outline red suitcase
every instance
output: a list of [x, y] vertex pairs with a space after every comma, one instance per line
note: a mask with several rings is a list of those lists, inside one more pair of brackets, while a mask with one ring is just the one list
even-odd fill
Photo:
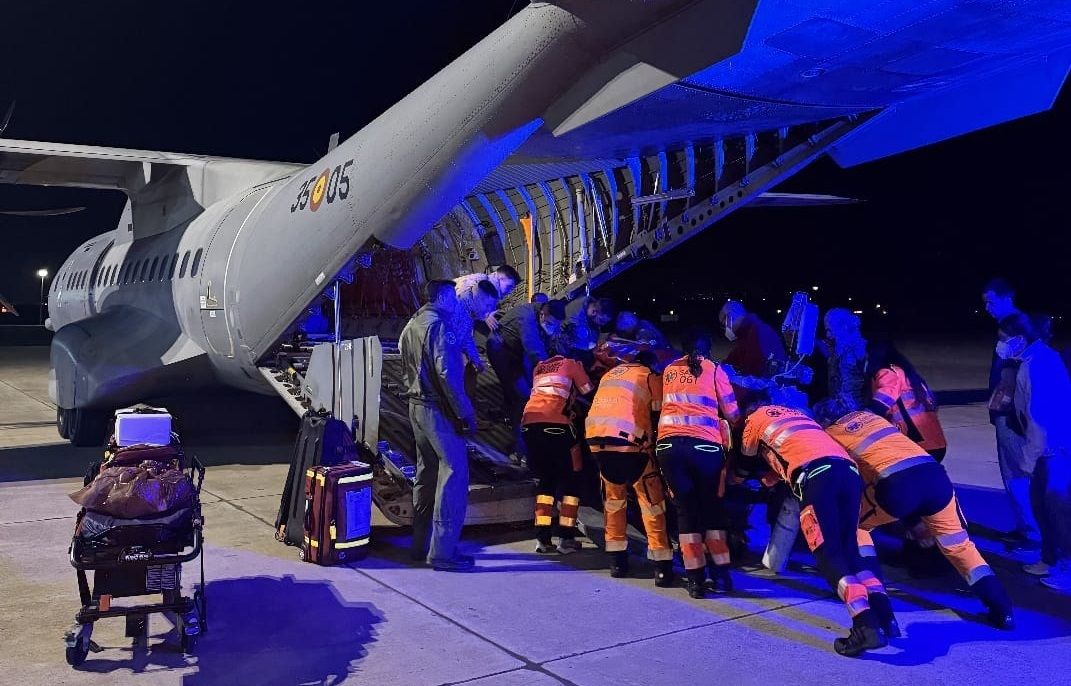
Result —
[[320, 466], [308, 469], [305, 475], [306, 507], [302, 559], [317, 564], [327, 566], [361, 559], [366, 555], [371, 533], [372, 493], [372, 470], [370, 465], [358, 462], [348, 462], [335, 466]]

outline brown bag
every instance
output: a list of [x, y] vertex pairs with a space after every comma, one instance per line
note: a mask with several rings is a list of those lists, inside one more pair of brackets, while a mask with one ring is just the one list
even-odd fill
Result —
[[110, 515], [117, 518], [132, 519], [159, 515], [193, 504], [195, 495], [193, 487], [186, 475], [169, 462], [160, 462], [147, 460], [134, 465], [117, 465], [104, 467], [90, 484], [70, 495], [72, 500], [89, 510]]

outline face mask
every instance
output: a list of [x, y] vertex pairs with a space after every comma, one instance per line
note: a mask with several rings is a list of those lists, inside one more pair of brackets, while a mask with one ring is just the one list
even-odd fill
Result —
[[734, 330], [732, 328], [729, 323], [726, 323], [724, 333], [725, 337], [731, 342], [736, 341], [737, 337]]
[[996, 345], [996, 355], [1002, 359], [1011, 359], [1020, 355], [1025, 347], [1025, 340], [1021, 335], [1004, 341], [998, 341]]

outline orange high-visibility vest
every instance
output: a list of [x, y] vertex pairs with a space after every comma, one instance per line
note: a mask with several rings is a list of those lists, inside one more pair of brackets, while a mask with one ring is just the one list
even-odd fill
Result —
[[828, 434], [839, 444], [843, 446], [857, 462], [862, 477], [867, 485], [917, 464], [933, 462], [933, 458], [920, 446], [901, 433], [898, 428], [885, 419], [869, 411], [857, 411], [843, 417], [827, 429]]
[[[899, 366], [891, 365], [876, 372], [872, 384], [873, 400], [887, 408], [885, 417], [899, 428], [899, 430], [927, 450], [935, 450], [948, 447], [936, 410], [927, 409], [925, 399], [917, 397], [904, 371]], [[903, 409], [907, 414], [906, 418]]]
[[740, 452], [748, 456], [761, 455], [782, 479], [791, 483], [798, 471], [814, 460], [829, 457], [852, 461], [845, 449], [824, 431], [820, 425], [800, 410], [781, 406], [771, 405], [760, 407], [746, 418]]
[[568, 424], [573, 401], [578, 393], [582, 395], [592, 392], [593, 387], [582, 365], [576, 360], [558, 355], [539, 363], [535, 368], [532, 393], [524, 409], [522, 424], [543, 423]]
[[586, 420], [585, 433], [587, 439], [609, 438], [623, 440], [644, 449], [653, 439], [653, 428], [651, 424], [651, 414], [660, 410], [662, 401], [662, 379], [647, 367], [636, 363], [624, 363], [610, 370], [602, 378]]
[[667, 366], [662, 376], [663, 394], [658, 433], [659, 439], [674, 436], [692, 437], [721, 445], [725, 443], [721, 428], [721, 417], [734, 424], [739, 420], [739, 411], [728, 376], [720, 366], [707, 359], [701, 359], [701, 374], [697, 377], [692, 374], [688, 366], [688, 357], [682, 357]]

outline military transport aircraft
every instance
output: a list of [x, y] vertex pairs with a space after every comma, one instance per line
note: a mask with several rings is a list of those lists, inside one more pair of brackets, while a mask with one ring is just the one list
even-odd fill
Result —
[[[123, 190], [129, 200], [116, 228], [86, 242], [69, 257], [50, 286], [51, 386], [61, 434], [78, 444], [98, 442], [109, 410], [175, 389], [216, 383], [272, 394], [271, 362], [324, 292], [340, 279], [366, 285], [357, 308], [370, 333], [395, 337], [413, 307], [419, 282], [508, 262], [528, 277], [528, 289], [563, 296], [595, 287], [640, 261], [662, 255], [825, 154], [848, 167], [1051, 108], [1071, 64], [1071, 8], [1060, 0], [940, 0], [922, 3], [905, 0], [557, 0], [532, 3], [393, 107], [311, 165], [0, 139], [0, 182]], [[765, 204], [806, 204], [809, 200], [765, 195]]]

